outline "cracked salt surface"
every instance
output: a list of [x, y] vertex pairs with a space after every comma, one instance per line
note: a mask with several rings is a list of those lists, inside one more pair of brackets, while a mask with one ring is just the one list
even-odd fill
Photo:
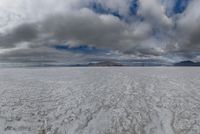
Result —
[[44, 68], [14, 69], [0, 69], [0, 134], [200, 134], [200, 68], [175, 68], [171, 67], [151, 68], [125, 68]]

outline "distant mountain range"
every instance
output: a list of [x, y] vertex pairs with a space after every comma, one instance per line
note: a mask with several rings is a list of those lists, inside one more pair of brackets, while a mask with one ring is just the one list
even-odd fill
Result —
[[145, 63], [136, 63], [129, 65], [124, 65], [124, 64], [112, 61], [101, 61], [103, 62], [90, 63], [84, 66], [103, 66], [101, 67], [108, 66], [200, 66], [200, 62], [186, 61], [182, 61], [171, 65], [167, 64], [159, 63], [150, 63], [152, 62], [148, 63], [143, 62]]
[[124, 65], [116, 62], [110, 61], [104, 61], [100, 62], [94, 63], [90, 63], [86, 66], [124, 66]]
[[180, 61], [182, 62], [175, 63], [174, 66], [200, 66], [200, 62], [186, 61]]
[[123, 63], [112, 61], [102, 61], [98, 62], [93, 62], [86, 64], [78, 64], [72, 65], [70, 66], [77, 67], [104, 67], [119, 66], [117, 67], [124, 66], [131, 66], [129, 67], [134, 66], [138, 67], [143, 66], [169, 66], [169, 65], [161, 63], [147, 62], [135, 62], [127, 63]]
[[133, 67], [144, 67], [165, 66], [200, 66], [200, 62], [187, 61], [183, 61], [172, 64], [168, 63], [169, 64], [162, 62], [132, 62], [126, 63], [128, 62], [123, 63], [114, 61], [99, 61], [97, 62], [92, 62], [85, 64], [74, 64], [70, 65], [62, 64], [53, 64], [47, 63], [39, 64], [34, 63], [26, 64], [0, 64], [0, 68], [4, 68], [17, 67], [115, 67], [113, 66], [120, 67], [124, 66]]

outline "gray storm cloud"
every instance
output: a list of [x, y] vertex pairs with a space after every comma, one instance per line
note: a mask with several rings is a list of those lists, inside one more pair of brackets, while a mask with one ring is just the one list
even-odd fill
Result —
[[[163, 56], [169, 53], [182, 53], [182, 56], [186, 56], [190, 53], [195, 52], [200, 50], [200, 40], [199, 36], [200, 32], [200, 10], [197, 8], [200, 3], [198, 0], [194, 0], [190, 2], [187, 9], [183, 13], [174, 15], [169, 17], [166, 13], [169, 8], [174, 3], [171, 1], [165, 1], [161, 3], [160, 0], [138, 0], [138, 13], [134, 16], [130, 16], [128, 8], [130, 6], [131, 0], [106, 0], [96, 1], [104, 7], [114, 11], [118, 11], [122, 15], [129, 18], [130, 22], [127, 22], [111, 14], [98, 14], [87, 7], [94, 0], [88, 0], [84, 1], [78, 0], [42, 0], [44, 1], [36, 0], [32, 1], [28, 0], [18, 0], [14, 3], [9, 0], [2, 0], [0, 3], [0, 16], [3, 20], [0, 29], [0, 53], [1, 59], [8, 57], [32, 57], [40, 55], [40, 57], [53, 57], [48, 55], [53, 55], [59, 59], [59, 55], [65, 55], [57, 50], [52, 50], [51, 46], [59, 44], [68, 45], [72, 47], [84, 44], [100, 48], [108, 49], [126, 54], [138, 56]], [[66, 53], [67, 56], [70, 53]], [[7, 15], [5, 16], [5, 11]], [[142, 18], [142, 20], [137, 18]]]

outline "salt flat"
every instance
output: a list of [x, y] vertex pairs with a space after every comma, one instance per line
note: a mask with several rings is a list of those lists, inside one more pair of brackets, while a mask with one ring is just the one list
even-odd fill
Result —
[[137, 68], [120, 67], [118, 68], [38, 68], [16, 69], [0, 69], [0, 134], [200, 134], [200, 68], [171, 67]]

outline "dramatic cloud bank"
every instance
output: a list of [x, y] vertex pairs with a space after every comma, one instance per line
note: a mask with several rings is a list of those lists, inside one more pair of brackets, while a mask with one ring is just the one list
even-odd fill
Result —
[[[188, 59], [196, 61], [200, 61], [200, 11], [198, 5], [200, 5], [200, 0], [111, 0], [38, 0], [15, 0], [15, 3], [11, 0], [1, 0], [0, 3], [0, 61], [7, 62], [68, 62], [69, 64], [100, 59], [113, 59], [117, 60], [137, 59], [141, 59], [145, 58], [172, 61], [183, 60]], [[91, 49], [99, 52], [97, 53], [86, 52]], [[80, 49], [80, 51], [74, 51], [68, 48], [73, 48]], [[59, 49], [55, 46], [61, 46], [68, 49]], [[83, 46], [87, 46], [83, 50]]]

